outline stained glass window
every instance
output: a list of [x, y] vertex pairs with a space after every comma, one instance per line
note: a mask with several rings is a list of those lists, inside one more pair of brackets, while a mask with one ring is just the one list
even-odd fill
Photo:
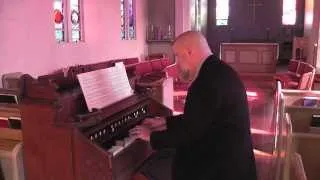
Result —
[[72, 42], [77, 42], [81, 40], [81, 32], [80, 9], [79, 0], [70, 0], [70, 8], [71, 16], [70, 14], [71, 26], [71, 38]]
[[55, 38], [57, 42], [78, 42], [82, 40], [81, 31], [81, 24], [82, 26], [81, 19], [81, 7], [80, 9], [81, 4], [81, 0], [54, 0], [54, 20], [55, 34]]
[[121, 27], [120, 35], [122, 40], [131, 40], [136, 39], [136, 18], [135, 13], [136, 15], [135, 8], [135, 0], [120, 0], [120, 7], [121, 25], [120, 29]]
[[283, 7], [282, 24], [285, 25], [295, 25], [296, 21], [296, 0], [283, 0]]
[[121, 24], [121, 33], [120, 35], [122, 40], [125, 40], [126, 39], [125, 26], [125, 4], [124, 0], [121, 0], [120, 3], [120, 8]]
[[54, 3], [54, 20], [55, 34], [55, 38], [57, 42], [61, 42], [65, 41], [65, 32], [64, 17], [64, 13], [63, 0], [55, 0]]
[[228, 25], [229, 11], [229, 0], [216, 0], [216, 25], [219, 26], [223, 26]]
[[135, 7], [134, 0], [128, 0], [128, 27], [129, 39], [131, 40], [136, 38], [136, 26], [135, 17], [136, 19], [135, 14]]

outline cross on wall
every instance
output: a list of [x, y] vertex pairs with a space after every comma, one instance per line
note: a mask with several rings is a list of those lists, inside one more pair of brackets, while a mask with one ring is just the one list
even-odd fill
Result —
[[252, 7], [252, 22], [255, 23], [256, 15], [256, 8], [259, 7], [263, 6], [263, 3], [259, 2], [255, 1], [257, 0], [252, 0], [252, 2], [247, 5], [250, 7]]

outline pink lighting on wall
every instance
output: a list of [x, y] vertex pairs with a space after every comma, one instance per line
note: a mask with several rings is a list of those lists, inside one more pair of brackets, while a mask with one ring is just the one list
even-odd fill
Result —
[[257, 97], [258, 96], [257, 93], [258, 92], [250, 91], [246, 91], [247, 96]]
[[275, 133], [272, 133], [272, 132], [260, 129], [251, 128], [251, 134], [255, 134], [266, 135], [271, 135]]
[[272, 158], [272, 154], [265, 152], [255, 149], [253, 150], [254, 152], [254, 154], [257, 158], [257, 156], [262, 157], [268, 158]]
[[246, 91], [248, 101], [251, 102], [249, 101], [254, 101], [258, 99], [258, 93], [254, 91]]

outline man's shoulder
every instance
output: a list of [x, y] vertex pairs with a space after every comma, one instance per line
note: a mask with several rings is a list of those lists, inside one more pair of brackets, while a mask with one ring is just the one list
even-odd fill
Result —
[[216, 56], [215, 55], [211, 55], [206, 61], [203, 67], [205, 72], [215, 76], [215, 75], [220, 77], [225, 75], [227, 76], [234, 77], [238, 77], [238, 73], [229, 65], [222, 61]]

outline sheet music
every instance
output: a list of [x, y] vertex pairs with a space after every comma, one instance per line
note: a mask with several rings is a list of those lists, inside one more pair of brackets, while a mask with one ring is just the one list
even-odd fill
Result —
[[105, 107], [121, 100], [132, 95], [133, 91], [129, 83], [124, 64], [122, 63], [118, 63], [113, 67], [108, 68], [89, 72], [80, 74], [77, 75], [82, 90], [85, 98], [88, 109], [90, 112], [95, 108], [99, 109]]

